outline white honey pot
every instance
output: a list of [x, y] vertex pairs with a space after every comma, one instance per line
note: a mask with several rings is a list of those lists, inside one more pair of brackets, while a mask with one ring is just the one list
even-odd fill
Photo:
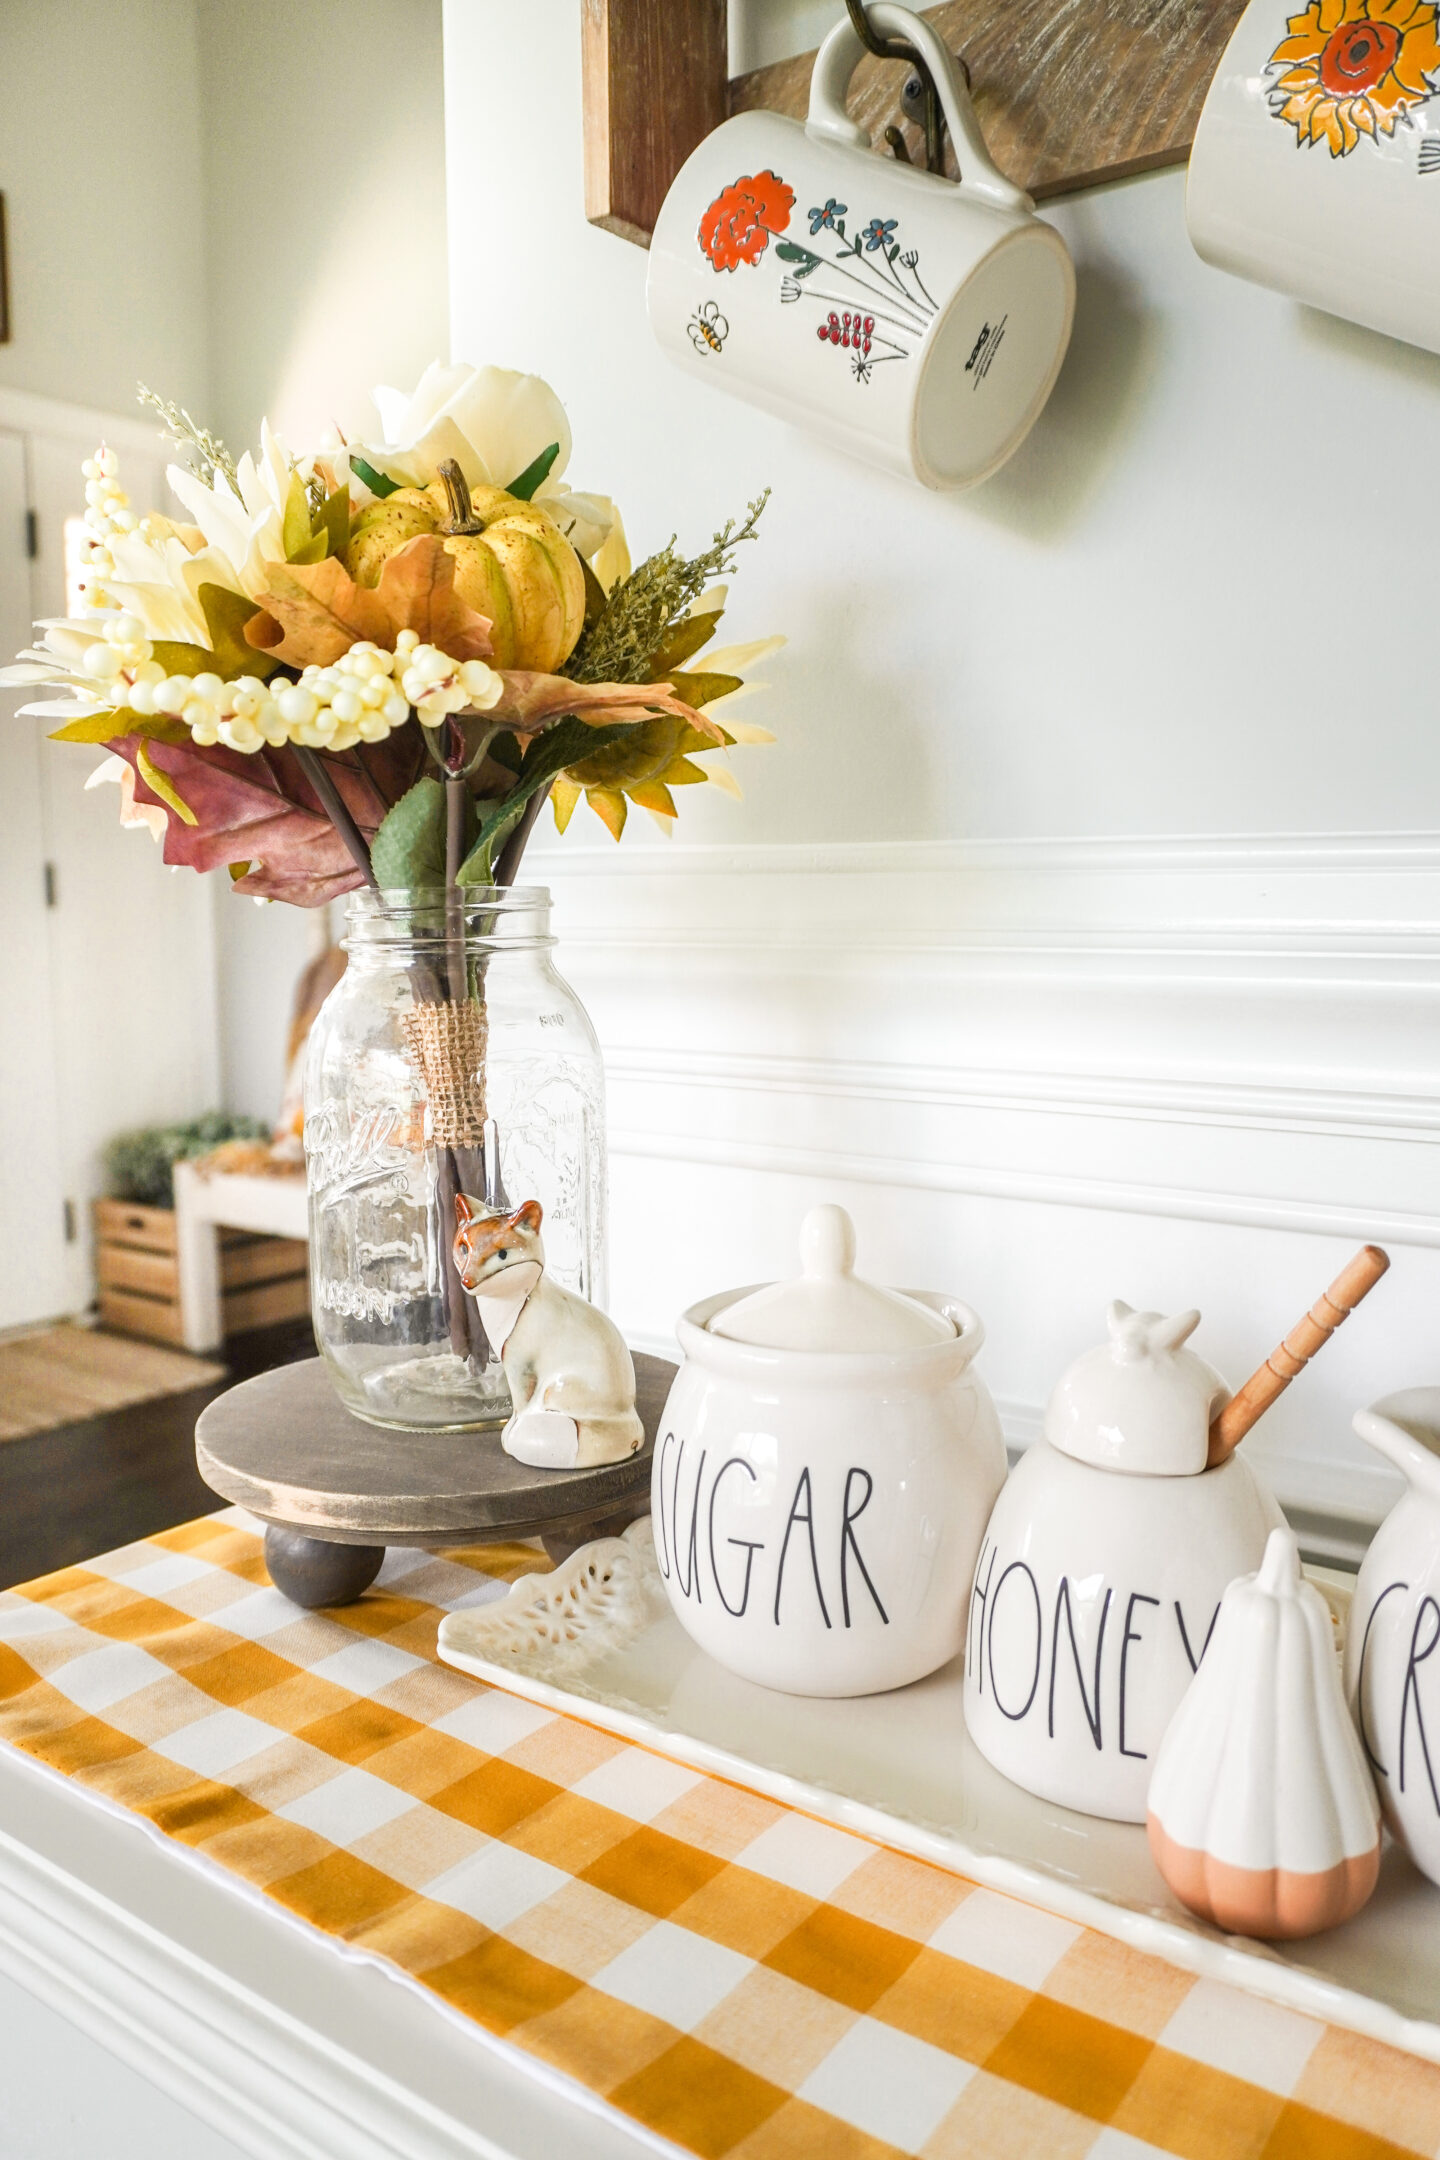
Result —
[[801, 1278], [711, 1298], [691, 1308], [677, 1325], [684, 1358], [660, 1423], [652, 1476], [652, 1519], [658, 1563], [672, 1607], [684, 1628], [718, 1662], [745, 1678], [791, 1694], [859, 1696], [905, 1685], [954, 1658], [963, 1646], [967, 1599], [983, 1527], [1005, 1475], [1005, 1452], [994, 1404], [972, 1364], [984, 1331], [971, 1308], [944, 1294], [885, 1290], [854, 1275], [854, 1228], [842, 1208], [813, 1209], [801, 1229]]
[[1034, 1794], [1086, 1813], [1137, 1823], [1146, 1821], [1148, 1785], [1161, 1740], [1205, 1653], [1227, 1585], [1259, 1570], [1270, 1533], [1284, 1524], [1278, 1503], [1234, 1447], [1389, 1264], [1368, 1246], [1234, 1398], [1217, 1372], [1185, 1345], [1201, 1317], [1193, 1310], [1169, 1318], [1116, 1303], [1109, 1310], [1108, 1341], [1082, 1355], [1062, 1376], [1047, 1407], [1044, 1436], [1017, 1464], [986, 1527], [973, 1586], [964, 1683], [964, 1716], [974, 1742], [997, 1769]]

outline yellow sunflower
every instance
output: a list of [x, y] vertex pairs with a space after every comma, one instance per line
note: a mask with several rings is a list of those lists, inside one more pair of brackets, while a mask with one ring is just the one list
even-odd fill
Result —
[[738, 720], [731, 709], [743, 696], [765, 686], [746, 679], [744, 671], [782, 646], [785, 639], [777, 636], [705, 653], [700, 669], [686, 666], [710, 640], [724, 610], [727, 588], [718, 585], [700, 597], [655, 657], [650, 680], [670, 682], [678, 695], [696, 709], [704, 708], [723, 734], [722, 746], [681, 718], [661, 715], [628, 727], [623, 737], [561, 773], [551, 790], [556, 826], [564, 832], [582, 795], [617, 840], [622, 836], [631, 802], [649, 811], [664, 831], [670, 829], [677, 814], [672, 788], [709, 782], [737, 798], [741, 792], [728, 764], [727, 751], [736, 744], [765, 744], [775, 741], [771, 731]]
[[1298, 144], [1328, 142], [1332, 158], [1346, 155], [1357, 146], [1361, 136], [1389, 135], [1440, 87], [1440, 46], [1437, 42], [1437, 7], [1433, 0], [1317, 0], [1304, 13], [1288, 18], [1289, 36], [1275, 49], [1267, 66], [1284, 70], [1270, 93], [1274, 116], [1295, 126]]

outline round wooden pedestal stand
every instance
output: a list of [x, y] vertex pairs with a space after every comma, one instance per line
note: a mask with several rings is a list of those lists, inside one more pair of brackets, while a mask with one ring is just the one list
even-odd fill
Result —
[[267, 1523], [265, 1560], [274, 1584], [297, 1604], [311, 1608], [353, 1601], [375, 1580], [388, 1545], [434, 1549], [540, 1536], [551, 1559], [559, 1560], [593, 1537], [616, 1534], [648, 1509], [655, 1432], [676, 1368], [664, 1360], [636, 1353], [637, 1404], [647, 1435], [641, 1449], [622, 1463], [570, 1471], [534, 1470], [504, 1453], [497, 1428], [461, 1433], [406, 1433], [365, 1423], [341, 1406], [321, 1359], [283, 1366], [235, 1387], [206, 1407], [196, 1426], [196, 1463], [207, 1485]]

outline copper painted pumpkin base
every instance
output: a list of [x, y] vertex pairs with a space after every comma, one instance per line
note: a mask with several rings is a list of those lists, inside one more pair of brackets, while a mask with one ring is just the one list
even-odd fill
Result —
[[1204, 1851], [1178, 1844], [1151, 1813], [1147, 1818], [1147, 1831], [1153, 1858], [1167, 1885], [1188, 1908], [1224, 1932], [1267, 1940], [1295, 1939], [1318, 1933], [1351, 1918], [1369, 1899], [1379, 1877], [1380, 1843], [1364, 1855], [1340, 1860], [1333, 1868], [1315, 1872], [1293, 1872], [1282, 1869], [1248, 1869], [1225, 1863]]

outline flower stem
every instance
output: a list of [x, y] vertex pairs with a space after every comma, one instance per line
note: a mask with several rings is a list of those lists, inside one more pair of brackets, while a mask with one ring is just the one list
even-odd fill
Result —
[[379, 890], [368, 849], [360, 830], [320, 757], [313, 749], [296, 744], [294, 754], [322, 807], [371, 890]]
[[549, 799], [552, 783], [548, 783], [532, 794], [517, 825], [504, 844], [496, 864], [494, 879], [497, 886], [508, 887], [515, 882], [525, 848], [545, 803]]

